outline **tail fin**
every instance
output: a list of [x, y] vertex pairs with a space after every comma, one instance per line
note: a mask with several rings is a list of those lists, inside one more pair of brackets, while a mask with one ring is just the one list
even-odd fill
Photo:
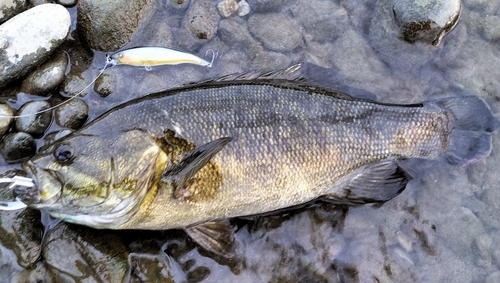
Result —
[[491, 132], [495, 131], [500, 125], [499, 119], [494, 116], [486, 103], [480, 98], [473, 96], [447, 98], [429, 102], [445, 110], [449, 113], [452, 120], [450, 123], [451, 127], [451, 133], [449, 137], [449, 148], [444, 154], [449, 163], [456, 165], [463, 165], [475, 162], [489, 155], [492, 141]]

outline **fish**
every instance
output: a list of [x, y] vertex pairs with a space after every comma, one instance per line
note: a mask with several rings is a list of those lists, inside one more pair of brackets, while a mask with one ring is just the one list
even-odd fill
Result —
[[357, 205], [386, 202], [402, 192], [411, 177], [400, 165], [402, 158], [443, 159], [453, 165], [466, 165], [486, 157], [491, 152], [492, 134], [500, 123], [483, 100], [474, 96], [456, 96], [407, 105], [388, 104], [354, 97], [342, 92], [283, 76], [264, 75], [236, 77], [208, 81], [150, 94], [115, 107], [81, 128], [41, 148], [35, 156], [21, 166], [34, 184], [15, 189], [15, 196], [31, 208], [45, 211], [52, 217], [98, 229], [133, 229], [156, 230], [184, 229], [191, 238], [206, 250], [228, 257], [233, 255], [236, 246], [231, 218], [263, 214], [305, 204], [320, 199], [342, 204]]
[[209, 67], [212, 67], [215, 58], [217, 54], [216, 52], [210, 49], [206, 52], [213, 52], [212, 61], [210, 62], [192, 54], [162, 47], [137, 47], [123, 50], [122, 50], [106, 56], [106, 65], [103, 69], [109, 69], [117, 65], [125, 65], [140, 66], [144, 67], [148, 70], [150, 70], [152, 66], [169, 65], [174, 65], [186, 63]]

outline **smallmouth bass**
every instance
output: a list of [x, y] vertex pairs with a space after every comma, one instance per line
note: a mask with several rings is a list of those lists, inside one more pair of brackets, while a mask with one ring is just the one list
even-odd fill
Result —
[[472, 96], [448, 98], [411, 105], [392, 105], [352, 98], [346, 94], [296, 81], [262, 78], [250, 80], [212, 81], [156, 93], [115, 107], [79, 130], [68, 135], [41, 149], [37, 155], [22, 165], [37, 186], [18, 190], [17, 194], [29, 207], [44, 210], [54, 217], [99, 229], [145, 229], [164, 230], [178, 228], [185, 229], [192, 238], [207, 249], [223, 255], [231, 252], [231, 228], [227, 218], [265, 213], [306, 203], [322, 197], [343, 203], [356, 204], [387, 201], [401, 192], [408, 182], [408, 176], [398, 165], [399, 158], [446, 158], [451, 164], [465, 164], [476, 161], [488, 155], [491, 149], [491, 132], [497, 128], [499, 123], [483, 100]]

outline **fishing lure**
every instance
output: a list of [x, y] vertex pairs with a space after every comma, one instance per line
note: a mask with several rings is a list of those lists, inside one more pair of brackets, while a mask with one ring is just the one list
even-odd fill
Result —
[[170, 65], [174, 65], [186, 63], [199, 65], [203, 66], [212, 67], [214, 60], [217, 55], [218, 54], [211, 49], [207, 50], [206, 54], [211, 51], [213, 55], [211, 62], [209, 62], [199, 57], [192, 54], [179, 51], [167, 48], [159, 47], [138, 47], [120, 51], [119, 51], [111, 55], [107, 55], [107, 63], [105, 69], [108, 69], [120, 64], [145, 67], [147, 70], [151, 70], [151, 66]]
[[191, 54], [161, 47], [138, 47], [116, 52], [111, 55], [106, 54], [106, 63], [97, 76], [82, 90], [68, 99], [52, 107], [33, 113], [22, 115], [11, 116], [0, 114], [0, 118], [18, 118], [31, 116], [50, 111], [65, 104], [79, 96], [84, 91], [94, 83], [102, 74], [105, 70], [113, 67], [119, 64], [138, 66], [144, 66], [146, 70], [150, 71], [152, 66], [166, 65], [168, 64], [173, 65], [185, 63], [195, 64], [203, 66], [212, 67], [214, 61], [218, 54], [218, 53], [211, 49], [206, 50], [206, 55], [210, 52], [212, 52], [212, 60], [209, 62], [201, 58]]

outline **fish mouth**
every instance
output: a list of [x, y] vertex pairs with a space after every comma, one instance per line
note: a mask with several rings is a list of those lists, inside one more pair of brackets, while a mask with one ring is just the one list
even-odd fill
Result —
[[21, 187], [14, 189], [14, 194], [23, 202], [29, 205], [40, 204], [46, 204], [48, 200], [55, 199], [56, 196], [60, 195], [62, 184], [60, 177], [57, 173], [49, 170], [40, 169], [31, 161], [26, 161], [22, 166], [23, 170], [27, 173], [28, 177], [33, 180], [34, 186], [30, 187]]

